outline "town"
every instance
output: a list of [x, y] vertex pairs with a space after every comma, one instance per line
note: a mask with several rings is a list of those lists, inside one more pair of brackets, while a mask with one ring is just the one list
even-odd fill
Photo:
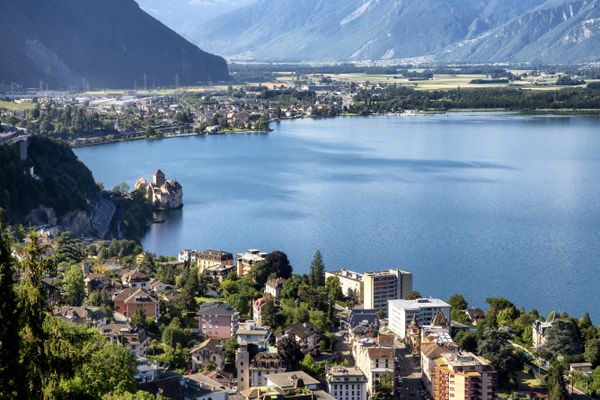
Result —
[[453, 399], [542, 398], [558, 385], [572, 393], [593, 393], [599, 388], [600, 334], [587, 315], [578, 320], [563, 313], [553, 313], [545, 318], [533, 310], [527, 312], [503, 298], [487, 298], [488, 310], [470, 306], [460, 294], [446, 300], [420, 294], [412, 273], [395, 267], [371, 272], [357, 272], [344, 268], [328, 271], [318, 250], [306, 275], [295, 274], [285, 253], [278, 251], [265, 252], [254, 249], [235, 253], [219, 250], [181, 250], [177, 257], [159, 257], [143, 251], [134, 241], [118, 240], [84, 243], [70, 234], [40, 230], [14, 245], [12, 254], [17, 263], [30, 264], [35, 257], [55, 265], [40, 276], [44, 300], [56, 320], [96, 331], [109, 342], [126, 349], [136, 363], [131, 376], [115, 376], [101, 384], [108, 385], [134, 379], [138, 390], [167, 399], [327, 399], [357, 400], [376, 399]]

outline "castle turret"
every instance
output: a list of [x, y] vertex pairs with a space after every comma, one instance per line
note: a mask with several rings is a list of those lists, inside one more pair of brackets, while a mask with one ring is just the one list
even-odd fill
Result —
[[164, 185], [166, 178], [165, 180], [165, 175], [159, 168], [155, 173], [153, 177], [153, 185], [157, 186], [161, 186]]

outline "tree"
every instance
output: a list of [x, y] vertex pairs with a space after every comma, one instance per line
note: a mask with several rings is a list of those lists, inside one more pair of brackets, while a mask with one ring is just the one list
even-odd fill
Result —
[[278, 353], [281, 357], [285, 364], [292, 370], [296, 370], [300, 362], [304, 357], [304, 355], [295, 339], [292, 335], [285, 335], [279, 339], [277, 343], [277, 347]]
[[592, 375], [592, 379], [591, 392], [597, 396], [600, 396], [600, 367], [596, 367], [593, 371]]
[[455, 294], [450, 298], [448, 302], [451, 306], [451, 320], [456, 321], [463, 323], [468, 323], [469, 321], [467, 316], [464, 311], [468, 306], [467, 302], [463, 296], [459, 294]]
[[549, 400], [568, 400], [569, 398], [564, 379], [564, 368], [561, 363], [555, 362], [549, 370], [548, 375], [546, 379], [546, 383], [548, 387], [549, 391]]
[[311, 264], [309, 276], [309, 282], [312, 286], [317, 287], [322, 287], [325, 283], [325, 267], [322, 256], [319, 250], [317, 250], [314, 256], [313, 260]]
[[162, 342], [170, 347], [175, 348], [179, 345], [186, 348], [188, 341], [188, 336], [184, 330], [179, 326], [177, 317], [175, 318], [168, 327], [165, 328], [162, 335]]
[[595, 366], [600, 366], [600, 339], [590, 339], [585, 346], [584, 357], [586, 361], [591, 363]]
[[112, 192], [113, 192], [120, 195], [124, 195], [129, 193], [131, 188], [130, 187], [126, 182], [122, 182], [114, 187], [112, 190]]
[[260, 290], [270, 278], [282, 278], [286, 279], [291, 277], [292, 271], [292, 267], [288, 259], [286, 254], [280, 251], [274, 251], [274, 252], [267, 254], [264, 261], [260, 262], [253, 266], [248, 275], [250, 281], [254, 282], [256, 289]]
[[570, 319], [558, 319], [553, 322], [552, 327], [547, 330], [545, 345], [544, 346], [547, 351], [554, 355], [566, 356], [578, 354], [582, 353], [583, 349], [581, 336], [576, 323]]
[[135, 362], [127, 347], [105, 341], [101, 341], [86, 346], [83, 352], [88, 354], [88, 360], [80, 369], [77, 374], [77, 378], [85, 385], [86, 392], [95, 397], [98, 398], [107, 393], [115, 392], [130, 392], [136, 389], [136, 383], [134, 379], [134, 374], [136, 370]]
[[143, 391], [140, 390], [134, 393], [128, 392], [112, 392], [102, 397], [102, 400], [160, 400], [164, 398], [161, 396], [156, 396], [149, 392]]
[[267, 301], [264, 305], [262, 309], [262, 324], [268, 326], [273, 327], [277, 326], [277, 309], [275, 305], [274, 301]]
[[406, 297], [407, 300], [415, 300], [421, 298], [422, 298], [422, 296], [420, 292], [412, 290], [412, 291], [409, 292]]
[[83, 272], [80, 266], [76, 264], [70, 266], [64, 277], [63, 284], [63, 292], [62, 299], [65, 304], [73, 306], [81, 306], [85, 297], [85, 285]]
[[282, 288], [282, 297], [289, 299], [296, 299], [298, 296], [298, 292], [299, 288], [303, 283], [303, 278], [299, 275], [294, 275], [285, 281]]
[[472, 332], [459, 332], [456, 337], [455, 340], [461, 350], [467, 352], [476, 352], [478, 347], [478, 343], [476, 334]]
[[508, 333], [499, 329], [487, 329], [484, 333], [478, 347], [478, 352], [484, 357], [489, 360], [496, 370], [500, 381], [508, 384], [510, 380], [523, 365], [522, 361], [515, 352], [510, 342], [510, 337]]
[[47, 272], [51, 270], [50, 260], [43, 258], [38, 243], [38, 236], [30, 233], [26, 250], [26, 257], [21, 263], [20, 275], [21, 279], [17, 289], [18, 300], [20, 304], [21, 344], [21, 366], [20, 371], [25, 382], [22, 390], [25, 398], [43, 398], [42, 391], [44, 377], [49, 368], [44, 349], [44, 345], [48, 337], [44, 325], [50, 314], [50, 310], [47, 303], [42, 281]]
[[18, 382], [16, 373], [19, 369], [18, 363], [20, 346], [18, 312], [18, 307], [16, 299], [14, 273], [15, 275], [14, 262], [11, 256], [10, 247], [2, 225], [0, 223], [0, 393], [2, 393], [9, 399], [15, 398], [18, 390]]
[[317, 364], [314, 359], [310, 354], [306, 354], [302, 360], [299, 364], [299, 368], [303, 371], [321, 382], [325, 382], [325, 369], [323, 364]]

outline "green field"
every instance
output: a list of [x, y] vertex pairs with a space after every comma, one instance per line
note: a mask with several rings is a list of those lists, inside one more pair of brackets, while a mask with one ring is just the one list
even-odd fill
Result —
[[21, 104], [11, 102], [2, 100], [0, 100], [0, 109], [6, 109], [12, 111], [22, 111], [33, 110], [35, 107], [35, 105], [31, 103], [27, 103]]

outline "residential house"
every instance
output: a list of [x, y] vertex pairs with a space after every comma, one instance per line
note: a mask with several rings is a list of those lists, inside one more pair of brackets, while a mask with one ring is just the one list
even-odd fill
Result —
[[367, 381], [366, 388], [367, 393], [372, 396], [376, 392], [379, 385], [383, 382], [388, 381], [393, 384], [394, 380], [395, 358], [394, 348], [389, 346], [382, 345], [378, 340], [370, 338], [363, 338], [355, 341], [353, 345], [353, 354], [356, 365], [363, 373], [366, 377]]
[[225, 361], [225, 355], [223, 346], [218, 339], [210, 338], [193, 347], [191, 351], [190, 350], [193, 371], [197, 371], [207, 365], [212, 364], [216, 370], [220, 370], [223, 368]]
[[66, 322], [81, 324], [89, 328], [100, 327], [106, 324], [108, 317], [100, 307], [91, 307], [55, 306], [53, 310], [54, 316], [59, 318]]
[[131, 288], [138, 288], [148, 290], [151, 278], [145, 272], [141, 271], [137, 268], [127, 272], [122, 275], [121, 279], [124, 286]]
[[128, 347], [132, 355], [136, 357], [144, 357], [147, 353], [149, 347], [150, 339], [144, 329], [140, 328], [135, 328], [128, 324], [112, 323], [98, 328], [101, 334], [107, 338], [110, 342], [120, 344]]
[[257, 299], [253, 301], [253, 306], [252, 311], [253, 320], [258, 324], [263, 324], [263, 309], [269, 302], [277, 308], [278, 308], [276, 303], [274, 299], [269, 297], [263, 297]]
[[278, 340], [287, 335], [293, 337], [300, 347], [304, 354], [317, 354], [320, 350], [320, 333], [318, 328], [311, 324], [306, 322], [304, 323], [299, 323], [291, 326], [284, 329], [277, 338]]
[[239, 326], [239, 313], [230, 306], [222, 302], [212, 302], [202, 304], [197, 311], [199, 318], [199, 333], [212, 338], [225, 339], [231, 338], [237, 331]]
[[286, 371], [286, 366], [283, 360], [279, 354], [275, 353], [263, 352], [257, 353], [252, 359], [247, 345], [242, 344], [236, 352], [236, 357], [237, 381], [238, 391], [242, 391], [249, 388], [266, 385], [266, 381], [265, 376], [275, 373], [281, 373]]
[[321, 385], [319, 381], [306, 373], [302, 371], [289, 371], [291, 372], [286, 372], [271, 374], [265, 376], [266, 384], [267, 386], [276, 387], [285, 391], [290, 391], [302, 387], [312, 391], [319, 390]]
[[464, 311], [467, 316], [467, 317], [473, 326], [477, 326], [478, 324], [479, 323], [485, 319], [485, 313], [482, 309], [478, 308], [468, 308]]
[[159, 303], [157, 299], [142, 289], [136, 288], [127, 288], [114, 294], [113, 297], [113, 302], [115, 307], [115, 311], [120, 313], [130, 319], [134, 316], [137, 311], [140, 310], [147, 316], [156, 320], [160, 317], [159, 308]]
[[281, 291], [283, 287], [285, 280], [281, 278], [277, 278], [275, 279], [271, 279], [266, 282], [265, 288], [265, 292], [274, 298], [279, 298], [281, 295]]
[[592, 374], [593, 364], [589, 362], [581, 362], [579, 363], [571, 363], [569, 366], [569, 372], [573, 375], [591, 376]]
[[532, 330], [532, 346], [535, 350], [541, 347], [545, 344], [547, 331], [551, 328], [553, 324], [552, 321], [548, 322], [541, 321], [537, 320], [533, 323]]

